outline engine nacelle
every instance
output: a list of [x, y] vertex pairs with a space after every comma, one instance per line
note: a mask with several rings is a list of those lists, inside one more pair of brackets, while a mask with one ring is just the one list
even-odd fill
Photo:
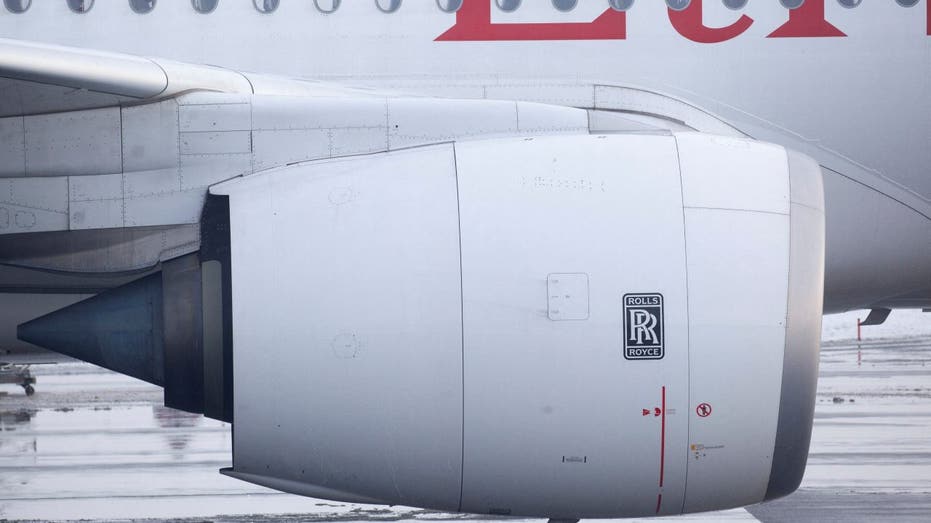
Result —
[[557, 137], [476, 141], [295, 165], [220, 184], [210, 192], [229, 196], [234, 382], [234, 455], [231, 476], [289, 492], [325, 498], [491, 514], [571, 518], [665, 515], [742, 506], [788, 494], [801, 482], [810, 437], [817, 372], [823, 285], [823, 201], [820, 168], [811, 160], [770, 144], [696, 134]]

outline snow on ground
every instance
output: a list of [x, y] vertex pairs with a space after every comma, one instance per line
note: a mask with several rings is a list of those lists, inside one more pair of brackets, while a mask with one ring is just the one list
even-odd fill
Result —
[[[924, 313], [919, 310], [894, 310], [882, 325], [862, 327], [862, 336], [864, 340], [886, 338], [906, 338], [924, 336], [931, 336], [931, 313]], [[831, 342], [847, 340], [855, 340], [857, 335], [857, 319], [865, 320], [869, 313], [869, 310], [863, 310], [823, 316], [822, 341]]]

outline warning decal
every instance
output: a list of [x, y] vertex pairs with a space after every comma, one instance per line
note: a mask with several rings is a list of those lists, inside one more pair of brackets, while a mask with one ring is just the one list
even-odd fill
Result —
[[655, 360], [664, 358], [664, 344], [663, 297], [657, 292], [647, 294], [624, 294], [623, 300], [624, 348], [624, 357], [629, 360]]

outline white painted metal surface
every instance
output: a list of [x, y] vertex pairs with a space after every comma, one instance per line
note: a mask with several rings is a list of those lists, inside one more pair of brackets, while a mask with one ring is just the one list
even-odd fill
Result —
[[[236, 421], [234, 471], [248, 480], [303, 494], [348, 499], [368, 498], [409, 505], [454, 509], [459, 502], [462, 443], [462, 346], [458, 224], [455, 166], [452, 145], [359, 159], [330, 161], [285, 169], [219, 186], [214, 193], [230, 194], [232, 212]], [[290, 303], [285, 310], [271, 303]]]
[[21, 117], [10, 117], [8, 118], [0, 118], [0, 176], [25, 176], [25, 138], [24, 119]]
[[[365, 96], [308, 98], [292, 96], [262, 96], [198, 92], [161, 102], [135, 106], [0, 119], [10, 156], [0, 160], [0, 171], [21, 188], [32, 186], [22, 178], [58, 174], [64, 176], [72, 190], [24, 196], [28, 198], [54, 199], [55, 204], [22, 211], [30, 214], [23, 226], [0, 227], [0, 233], [187, 224], [198, 222], [207, 186], [221, 181], [294, 162], [369, 153], [446, 141], [517, 135], [583, 134], [588, 130], [587, 114], [582, 110], [525, 103], [468, 100], [463, 101], [416, 98], [385, 99]], [[23, 206], [23, 191], [20, 198], [2, 203]], [[65, 213], [68, 219], [63, 221], [47, 213]], [[31, 137], [22, 148], [16, 140]]]
[[64, 177], [31, 177], [29, 178], [0, 178], [0, 234], [28, 232], [36, 232], [68, 229], [68, 179]]
[[[463, 510], [484, 513], [544, 514], [567, 518], [584, 505], [588, 518], [617, 514], [655, 514], [660, 487], [662, 420], [652, 410], [662, 405], [663, 387], [667, 386], [666, 406], [677, 414], [667, 418], [666, 443], [681, 450], [686, 444], [688, 357], [685, 262], [681, 191], [673, 137], [645, 136], [606, 137], [602, 136], [486, 142], [457, 145], [461, 208], [465, 350], [465, 418]], [[662, 293], [665, 304], [666, 359], [658, 361], [627, 361], [622, 354], [622, 295], [637, 292]], [[547, 275], [556, 272], [587, 273], [590, 284], [590, 316], [586, 321], [554, 322], [547, 316]], [[664, 513], [680, 511], [684, 486], [685, 459], [667, 462]]]
[[117, 173], [122, 170], [121, 157], [121, 130], [120, 111], [117, 107], [93, 110], [25, 117], [26, 176], [51, 176], [75, 174], [106, 174]]
[[[475, 141], [297, 165], [219, 184], [211, 192], [230, 196], [232, 238], [234, 354], [236, 372], [234, 477], [305, 495], [486, 513], [570, 518], [673, 514], [757, 503], [767, 495], [784, 398], [783, 354], [818, 353], [807, 312], [820, 309], [820, 291], [811, 287], [823, 259], [819, 172], [804, 163], [790, 175], [786, 151], [765, 144], [689, 134], [546, 137]], [[688, 178], [726, 179], [742, 172], [756, 177], [739, 210], [707, 206], [713, 196], [684, 182]], [[795, 356], [787, 371], [807, 386], [808, 368]], [[787, 204], [791, 200], [805, 212], [797, 221]], [[636, 348], [643, 336], [654, 338], [649, 350]], [[795, 318], [793, 336], [787, 337], [789, 316]]]

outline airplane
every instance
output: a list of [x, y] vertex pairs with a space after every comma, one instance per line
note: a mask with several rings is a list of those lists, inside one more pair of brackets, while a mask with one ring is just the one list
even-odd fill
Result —
[[822, 314], [871, 308], [870, 322], [882, 322], [892, 309], [931, 307], [931, 0], [786, 0], [585, 0], [297, 1], [3, 0], [0, 27], [0, 347], [51, 349], [164, 387], [165, 405], [233, 423], [232, 465], [221, 473], [282, 491], [332, 500], [412, 506], [453, 512], [566, 519], [671, 515], [745, 506], [786, 496], [797, 489], [804, 473], [813, 419]]

